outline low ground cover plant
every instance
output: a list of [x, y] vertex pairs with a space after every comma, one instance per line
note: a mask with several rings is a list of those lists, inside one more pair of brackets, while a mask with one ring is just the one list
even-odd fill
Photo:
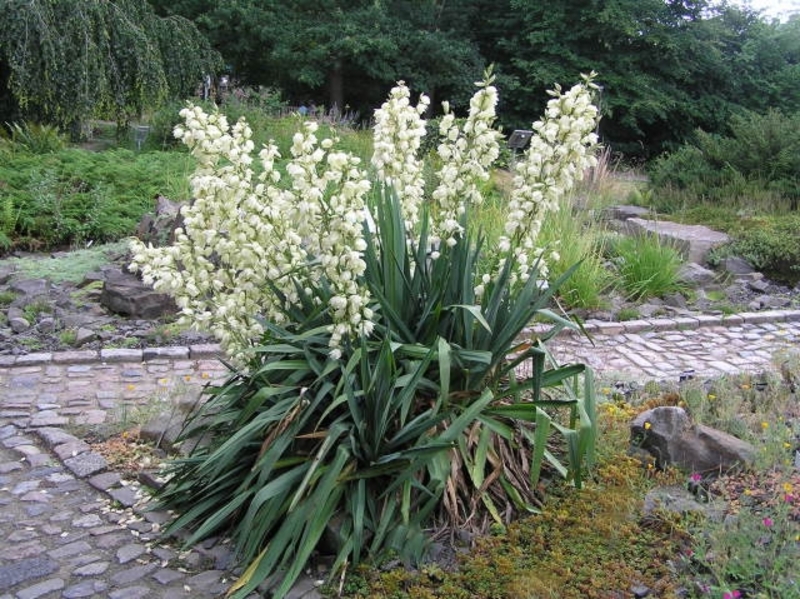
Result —
[[[231, 375], [226, 383], [209, 391], [209, 400], [184, 433], [207, 439], [189, 457], [175, 463], [159, 502], [181, 514], [171, 528], [191, 527], [189, 543], [227, 530], [247, 568], [231, 593], [240, 598], [277, 573], [275, 596], [285, 595], [332, 521], [336, 573], [364, 559], [394, 552], [413, 562], [424, 556], [430, 528], [506, 526], [513, 515], [540, 509], [539, 480], [546, 469], [580, 487], [593, 458], [596, 429], [592, 376], [582, 365], [550, 368], [542, 343], [568, 322], [546, 308], [569, 271], [556, 280], [547, 275], [548, 253], [536, 242], [543, 221], [594, 159], [596, 108], [591, 104], [592, 80], [565, 91], [556, 90], [525, 159], [517, 164], [505, 230], [491, 247], [469, 225], [469, 215], [499, 153], [498, 134], [492, 127], [497, 94], [488, 77], [473, 98], [466, 121], [458, 122], [450, 112], [441, 120], [436, 185], [426, 185], [420, 149], [427, 99], [412, 104], [407, 86], [399, 85], [376, 115], [372, 164], [377, 179], [372, 181], [355, 155], [339, 151], [334, 140], [317, 138], [318, 124], [309, 121], [293, 138], [290, 160], [279, 170], [279, 149], [270, 144], [261, 151], [259, 172], [252, 167], [252, 131], [243, 119], [231, 126], [223, 115], [189, 106], [176, 133], [188, 145], [199, 165], [191, 180], [194, 203], [183, 210], [184, 224], [173, 246], [157, 249], [133, 242], [134, 266], [158, 289], [173, 294], [187, 321], [213, 331], [231, 354]], [[518, 335], [537, 315], [554, 325], [535, 342], [519, 342]]]
[[142, 215], [152, 209], [154, 197], [159, 194], [179, 198], [188, 198], [185, 177], [190, 168], [187, 154], [173, 152], [139, 153], [118, 149], [96, 153], [73, 148], [67, 148], [45, 155], [16, 150], [0, 163], [0, 179], [3, 183], [2, 190], [3, 216], [0, 223], [9, 248], [42, 250], [79, 246], [92, 242], [117, 241], [132, 234]]

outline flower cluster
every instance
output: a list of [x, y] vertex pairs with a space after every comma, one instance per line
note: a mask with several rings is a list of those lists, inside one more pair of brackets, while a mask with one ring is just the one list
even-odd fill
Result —
[[453, 247], [462, 231], [461, 218], [468, 206], [472, 204], [479, 204], [482, 200], [479, 184], [489, 179], [491, 165], [498, 159], [500, 133], [493, 128], [498, 97], [496, 88], [491, 85], [493, 79], [488, 73], [485, 80], [476, 84], [480, 89], [471, 99], [468, 117], [460, 128], [447, 103], [442, 103], [445, 114], [440, 123], [442, 142], [438, 147], [438, 152], [443, 164], [437, 173], [438, 185], [431, 195], [437, 209], [432, 222], [432, 234]]
[[390, 91], [388, 100], [374, 113], [373, 146], [372, 165], [376, 168], [378, 180], [392, 187], [399, 198], [407, 228], [410, 233], [419, 219], [419, 210], [424, 198], [423, 160], [418, 156], [421, 142], [426, 133], [426, 121], [421, 117], [427, 110], [431, 100], [422, 94], [416, 107], [411, 105], [409, 88], [402, 81]]
[[328, 305], [332, 321], [330, 346], [335, 357], [343, 338], [370, 333], [372, 328], [369, 290], [357, 284], [366, 267], [362, 254], [366, 246], [362, 227], [365, 217], [365, 197], [371, 186], [356, 157], [333, 150], [333, 140], [316, 140], [317, 123], [308, 121], [305, 131], [295, 134], [291, 150], [292, 159], [286, 168], [292, 183], [286, 188], [279, 187], [280, 175], [274, 165], [280, 154], [272, 143], [259, 153], [263, 168], [261, 174], [254, 178], [250, 128], [241, 120], [231, 128], [221, 114], [207, 114], [199, 107], [190, 107], [180, 111], [185, 124], [176, 127], [175, 133], [191, 150], [199, 165], [190, 180], [194, 201], [182, 209], [183, 227], [176, 230], [174, 245], [158, 249], [133, 240], [132, 270], [140, 270], [144, 281], [173, 296], [185, 320], [198, 327], [211, 331], [234, 357], [243, 357], [246, 349], [263, 334], [263, 319], [282, 324], [288, 307], [298, 302], [301, 289], [310, 294], [313, 286], [323, 278], [332, 295]]
[[598, 110], [592, 103], [592, 92], [597, 86], [592, 83], [593, 73], [563, 94], [559, 86], [549, 93], [554, 97], [548, 102], [544, 119], [532, 124], [534, 134], [523, 159], [517, 163], [505, 232], [498, 243], [501, 254], [512, 254], [517, 266], [516, 274], [523, 281], [527, 280], [535, 261], [539, 260], [539, 273], [546, 276], [546, 266], [542, 260], [543, 248], [537, 247], [537, 238], [546, 214], [557, 209], [561, 198], [571, 190], [587, 168], [597, 165], [595, 151], [598, 141], [596, 133]]

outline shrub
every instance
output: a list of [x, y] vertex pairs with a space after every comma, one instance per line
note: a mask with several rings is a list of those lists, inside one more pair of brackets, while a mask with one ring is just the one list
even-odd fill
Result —
[[650, 171], [651, 181], [660, 194], [668, 196], [678, 191], [686, 191], [697, 198], [707, 197], [728, 203], [734, 198], [747, 198], [749, 204], [772, 204], [780, 198], [791, 203], [792, 208], [796, 208], [800, 195], [800, 183], [796, 175], [800, 170], [800, 115], [788, 116], [775, 109], [761, 115], [747, 111], [733, 116], [729, 122], [730, 136], [725, 137], [697, 131], [694, 142], [656, 161]]
[[621, 238], [616, 244], [615, 250], [617, 255], [615, 260], [619, 275], [621, 286], [628, 298], [636, 300], [662, 296], [668, 293], [680, 290], [679, 270], [683, 261], [679, 252], [669, 245], [661, 242], [658, 236], [653, 234], [645, 234]]
[[[231, 375], [226, 383], [209, 390], [210, 399], [189, 424], [183, 439], [204, 438], [189, 457], [173, 464], [171, 479], [160, 492], [160, 503], [180, 513], [170, 530], [194, 526], [187, 544], [229, 528], [240, 559], [251, 564], [230, 592], [242, 598], [272, 574], [282, 574], [274, 596], [285, 595], [331, 522], [336, 558], [333, 571], [392, 550], [415, 562], [425, 551], [424, 528], [436, 522], [454, 527], [503, 527], [511, 515], [538, 509], [537, 486], [542, 469], [548, 467], [580, 486], [593, 454], [596, 431], [592, 375], [581, 365], [549, 368], [544, 347], [516, 339], [536, 315], [549, 318], [554, 327], [539, 337], [544, 341], [568, 323], [545, 308], [569, 273], [545, 286], [545, 266], [535, 242], [543, 217], [575, 182], [572, 174], [593, 163], [595, 116], [586, 85], [555, 93], [526, 160], [520, 163], [505, 230], [491, 249], [470, 229], [468, 207], [480, 200], [481, 184], [499, 153], [493, 123], [496, 91], [487, 79], [473, 99], [463, 128], [448, 114], [441, 121], [440, 168], [428, 207], [419, 150], [427, 101], [411, 106], [407, 87], [397, 86], [376, 116], [373, 165], [378, 181], [373, 187], [355, 156], [337, 151], [334, 140], [317, 141], [318, 124], [309, 120], [293, 138], [291, 160], [284, 166], [290, 182], [281, 186], [275, 145], [261, 151], [262, 172], [256, 176], [250, 166], [253, 133], [243, 120], [230, 129], [225, 117], [190, 107], [181, 112], [186, 124], [176, 129], [200, 163], [192, 180], [195, 202], [183, 211], [185, 226], [170, 248], [148, 248], [134, 241], [134, 266], [159, 289], [173, 293], [186, 321], [209, 326], [231, 353]], [[486, 271], [481, 256], [486, 250], [495, 254]]]
[[716, 249], [714, 254], [717, 260], [728, 255], [736, 255], [745, 259], [771, 279], [793, 285], [800, 280], [800, 216], [788, 215], [778, 218], [752, 218], [744, 220], [741, 225], [733, 234], [733, 240], [721, 248]]
[[62, 150], [44, 157], [23, 153], [14, 154], [0, 165], [0, 178], [5, 184], [0, 226], [13, 245], [41, 249], [79, 244], [89, 241], [99, 242], [117, 240], [132, 234], [141, 216], [152, 209], [153, 198], [159, 194], [178, 199], [189, 198], [185, 178], [190, 158], [185, 153], [136, 153], [122, 149], [95, 153], [73, 148]]

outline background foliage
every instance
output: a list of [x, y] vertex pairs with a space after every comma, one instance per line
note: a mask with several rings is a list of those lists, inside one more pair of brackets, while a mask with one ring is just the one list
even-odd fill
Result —
[[221, 4], [204, 0], [150, 0], [160, 14], [180, 14], [194, 21], [224, 56], [233, 75], [245, 83], [278, 86], [295, 105], [305, 101], [356, 108], [366, 120], [387, 86], [401, 78], [415, 89], [426, 90], [435, 100], [446, 97], [461, 107], [482, 64], [494, 63], [504, 98], [498, 111], [505, 128], [527, 128], [544, 107], [544, 91], [555, 83], [570, 80], [576, 72], [598, 71], [603, 85], [601, 134], [614, 150], [645, 158], [677, 146], [699, 127], [710, 132], [722, 132], [731, 113], [743, 108], [763, 113], [770, 106], [791, 114], [800, 109], [800, 17], [784, 23], [768, 22], [749, 9], [712, 0], [687, 1], [641, 0], [459, 0], [396, 0], [380, 2], [328, 0], [324, 2], [232, 0]]
[[79, 137], [81, 122], [89, 118], [112, 118], [122, 125], [143, 111], [146, 106], [156, 105], [168, 97], [185, 97], [193, 93], [204, 73], [213, 72], [219, 69], [219, 57], [193, 24], [181, 16], [158, 17], [146, 0], [89, 1], [27, 0], [0, 0], [0, 122], [22, 118], [59, 125]]

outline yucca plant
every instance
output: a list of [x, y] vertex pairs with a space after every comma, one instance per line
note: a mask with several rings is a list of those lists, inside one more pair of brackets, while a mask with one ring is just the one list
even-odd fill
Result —
[[[189, 544], [213, 534], [230, 534], [241, 562], [249, 565], [230, 593], [242, 598], [268, 578], [279, 598], [287, 592], [324, 535], [336, 557], [333, 571], [392, 550], [411, 562], [421, 559], [433, 528], [453, 526], [481, 529], [538, 508], [537, 485], [546, 465], [578, 486], [594, 452], [595, 430], [591, 377], [581, 365], [549, 369], [543, 342], [570, 322], [547, 310], [548, 303], [570, 271], [549, 282], [535, 242], [543, 216], [593, 160], [596, 112], [587, 85], [556, 92], [526, 160], [519, 163], [503, 234], [488, 250], [467, 220], [499, 151], [498, 134], [492, 127], [497, 96], [489, 73], [470, 103], [470, 114], [461, 126], [450, 113], [441, 120], [437, 186], [425, 197], [424, 166], [418, 157], [426, 100], [412, 107], [408, 88], [399, 84], [376, 115], [372, 182], [354, 155], [336, 150], [334, 140], [317, 140], [317, 124], [309, 122], [292, 138], [291, 157], [281, 172], [276, 167], [280, 152], [274, 144], [262, 149], [259, 174], [252, 167], [252, 131], [244, 120], [231, 127], [224, 116], [191, 106], [181, 111], [186, 124], [175, 129], [200, 163], [191, 184], [197, 200], [183, 210], [185, 230], [176, 231], [174, 246], [156, 249], [134, 242], [134, 264], [158, 289], [172, 293], [187, 319], [208, 325], [231, 353], [231, 375], [226, 384], [209, 390], [209, 399], [189, 423], [183, 439], [197, 442], [190, 456], [173, 464], [169, 480], [159, 494], [159, 505], [180, 513], [169, 530], [190, 529]], [[554, 323], [548, 332], [520, 338], [534, 317]], [[576, 393], [581, 375], [587, 386]]]

